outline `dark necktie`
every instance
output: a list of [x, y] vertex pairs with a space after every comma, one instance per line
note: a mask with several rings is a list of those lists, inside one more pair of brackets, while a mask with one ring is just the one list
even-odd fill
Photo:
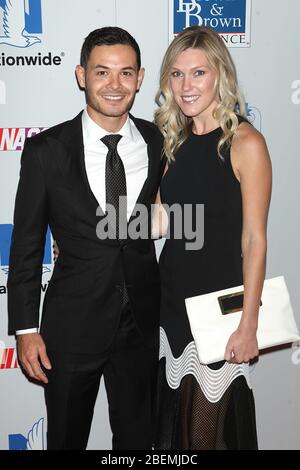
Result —
[[[120, 229], [119, 220], [121, 220], [122, 230], [127, 229], [127, 209], [126, 198], [127, 194], [126, 187], [126, 177], [123, 163], [117, 151], [117, 146], [122, 136], [117, 134], [110, 134], [103, 137], [101, 140], [108, 148], [106, 159], [106, 169], [105, 173], [106, 187], [106, 204], [110, 204], [115, 208], [116, 214], [116, 238], [119, 239], [119, 231]], [[123, 305], [127, 303], [128, 299], [128, 295], [125, 283], [120, 287], [122, 294]], [[119, 197], [123, 197], [121, 204]]]

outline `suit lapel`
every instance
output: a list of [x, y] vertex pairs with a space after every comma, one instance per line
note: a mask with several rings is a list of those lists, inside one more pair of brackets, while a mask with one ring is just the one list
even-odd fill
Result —
[[154, 154], [155, 150], [153, 143], [153, 132], [150, 127], [146, 126], [143, 121], [135, 118], [134, 116], [130, 115], [130, 117], [141, 134], [147, 145], [148, 165], [148, 170], [147, 177], [143, 185], [139, 195], [135, 203], [134, 210], [133, 208], [132, 214], [128, 223], [131, 221], [134, 216], [135, 210], [138, 204], [146, 204], [148, 197], [148, 189], [153, 173], [153, 164], [155, 156]]
[[104, 214], [103, 208], [101, 208], [90, 187], [86, 170], [83, 139], [82, 122], [82, 111], [77, 117], [70, 122], [70, 127], [65, 130], [64, 134], [62, 134], [61, 138], [64, 142], [67, 148], [67, 166], [70, 170], [70, 176], [72, 188], [77, 197], [80, 196], [83, 203], [89, 205], [94, 215], [99, 206], [103, 216]]
[[[96, 231], [97, 225], [105, 214], [94, 195], [90, 187], [86, 170], [85, 161], [83, 137], [82, 124], [82, 112], [70, 122], [59, 137], [60, 142], [63, 143], [64, 149], [61, 168], [63, 167], [64, 179], [71, 186], [73, 198], [73, 202], [76, 206], [77, 219], [77, 226], [84, 227], [97, 239]], [[120, 245], [117, 239], [106, 239], [105, 244]]]

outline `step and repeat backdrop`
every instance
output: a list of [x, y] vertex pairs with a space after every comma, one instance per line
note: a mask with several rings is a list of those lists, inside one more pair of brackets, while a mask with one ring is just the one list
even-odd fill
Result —
[[[142, 88], [137, 96], [133, 111], [136, 116], [151, 120], [156, 106], [154, 100], [158, 85], [160, 64], [165, 50], [176, 33], [193, 24], [202, 24], [216, 29], [230, 49], [237, 67], [240, 84], [246, 98], [248, 119], [265, 135], [270, 151], [274, 174], [274, 185], [269, 221], [269, 241], [267, 277], [284, 275], [288, 284], [296, 318], [300, 325], [300, 258], [299, 254], [300, 148], [299, 138], [300, 116], [300, 53], [299, 30], [300, 0], [128, 0], [0, 0], [0, 342], [0, 449], [46, 449], [46, 414], [42, 387], [29, 383], [18, 366], [14, 337], [7, 336], [7, 296], [6, 285], [9, 268], [9, 253], [12, 230], [14, 201], [19, 174], [20, 158], [25, 139], [77, 114], [85, 106], [84, 95], [78, 88], [74, 73], [83, 40], [90, 31], [102, 26], [117, 25], [128, 30], [140, 44], [146, 75]], [[300, 449], [299, 425], [300, 415], [300, 350], [293, 345], [261, 356], [251, 371], [256, 403], [259, 444], [261, 449]], [[88, 449], [111, 449], [111, 437], [105, 392], [102, 383], [96, 406]], [[44, 296], [52, 271], [52, 239], [49, 231], [46, 242], [41, 291]], [[162, 246], [161, 241], [156, 244], [158, 257]]]

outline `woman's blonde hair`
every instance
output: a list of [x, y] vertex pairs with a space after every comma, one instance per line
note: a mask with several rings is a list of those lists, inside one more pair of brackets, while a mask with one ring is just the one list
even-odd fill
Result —
[[229, 52], [220, 36], [213, 30], [207, 27], [199, 26], [194, 26], [186, 29], [175, 38], [169, 46], [166, 52], [161, 66], [160, 87], [156, 97], [156, 102], [160, 108], [155, 113], [155, 121], [164, 136], [164, 150], [169, 162], [174, 159], [175, 153], [186, 139], [192, 124], [192, 119], [185, 116], [175, 101], [170, 86], [171, 69], [178, 56], [188, 48], [198, 48], [204, 51], [210, 64], [216, 72], [217, 76], [216, 83], [216, 94], [218, 103], [214, 112], [214, 117], [219, 123], [224, 133], [218, 143], [217, 153], [222, 159], [222, 150], [229, 147], [239, 123], [236, 114], [237, 108], [240, 115], [245, 116], [245, 104], [238, 86], [235, 66]]

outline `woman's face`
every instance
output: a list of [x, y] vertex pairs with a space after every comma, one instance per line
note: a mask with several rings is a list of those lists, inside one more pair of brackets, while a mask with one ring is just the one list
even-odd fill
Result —
[[191, 118], [204, 117], [202, 118], [211, 117], [213, 111], [217, 104], [216, 90], [215, 87], [217, 77], [217, 73], [211, 66], [203, 50], [195, 48], [189, 48], [178, 55], [171, 69], [170, 84], [173, 95], [176, 102], [184, 114]]

